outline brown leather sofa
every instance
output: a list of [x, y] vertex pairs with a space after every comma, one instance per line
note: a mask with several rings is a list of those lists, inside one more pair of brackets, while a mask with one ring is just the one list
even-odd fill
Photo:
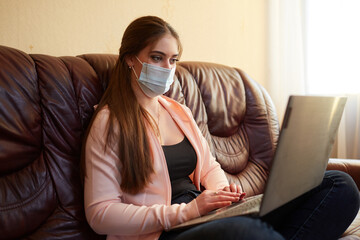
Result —
[[[46, 55], [30, 54], [0, 45], [0, 239], [104, 239], [104, 236], [98, 236], [88, 226], [84, 215], [83, 204], [83, 194], [79, 170], [79, 163], [83, 136], [93, 112], [93, 107], [99, 100], [107, 85], [107, 81], [117, 57], [116, 55], [88, 54], [76, 57], [54, 57]], [[276, 146], [279, 129], [276, 113], [270, 97], [263, 88], [242, 71], [238, 69], [221, 65], [201, 62], [179, 62], [176, 74], [177, 79], [167, 95], [190, 107], [197, 123], [208, 141], [212, 151], [226, 172], [230, 181], [240, 183], [249, 196], [263, 191], [270, 163]], [[340, 160], [332, 160], [328, 167], [332, 169], [340, 169], [351, 174], [360, 187], [360, 161]], [[347, 240], [360, 236], [359, 216], [344, 235]]]

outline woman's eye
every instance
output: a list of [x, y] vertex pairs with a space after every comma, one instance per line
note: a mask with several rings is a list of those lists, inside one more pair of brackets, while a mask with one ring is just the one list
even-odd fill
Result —
[[170, 64], [174, 64], [178, 61], [180, 61], [176, 58], [172, 58], [174, 59], [170, 59]]
[[156, 62], [159, 62], [163, 59], [159, 56], [150, 56], [152, 57], [150, 58]]

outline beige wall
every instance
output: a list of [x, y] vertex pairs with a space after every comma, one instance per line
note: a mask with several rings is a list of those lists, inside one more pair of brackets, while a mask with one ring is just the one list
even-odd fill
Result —
[[182, 60], [206, 61], [224, 64], [241, 68], [261, 84], [265, 83], [266, 53], [266, 0], [0, 0], [0, 44], [20, 49], [28, 53], [40, 53], [58, 56], [88, 53], [117, 53], [123, 32], [128, 24], [134, 19], [143, 15], [157, 15], [168, 21], [179, 33], [184, 46], [184, 50]]

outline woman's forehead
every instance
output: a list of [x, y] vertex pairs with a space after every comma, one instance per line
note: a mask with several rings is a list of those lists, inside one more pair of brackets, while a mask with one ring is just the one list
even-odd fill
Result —
[[165, 34], [152, 44], [151, 44], [145, 48], [146, 52], [151, 52], [156, 51], [165, 53], [167, 55], [176, 55], [179, 53], [179, 49], [178, 42], [176, 38], [169, 34]]

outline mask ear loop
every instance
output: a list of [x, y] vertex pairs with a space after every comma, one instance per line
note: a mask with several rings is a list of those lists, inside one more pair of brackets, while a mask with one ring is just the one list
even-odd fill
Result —
[[129, 67], [131, 66], [128, 67], [131, 68], [131, 69], [133, 72], [137, 80], [139, 80], [138, 75], [137, 77], [136, 71], [135, 71], [133, 66]]
[[143, 64], [143, 62], [141, 62], [137, 56], [135, 56], [136, 58], [139, 62], [139, 63]]

